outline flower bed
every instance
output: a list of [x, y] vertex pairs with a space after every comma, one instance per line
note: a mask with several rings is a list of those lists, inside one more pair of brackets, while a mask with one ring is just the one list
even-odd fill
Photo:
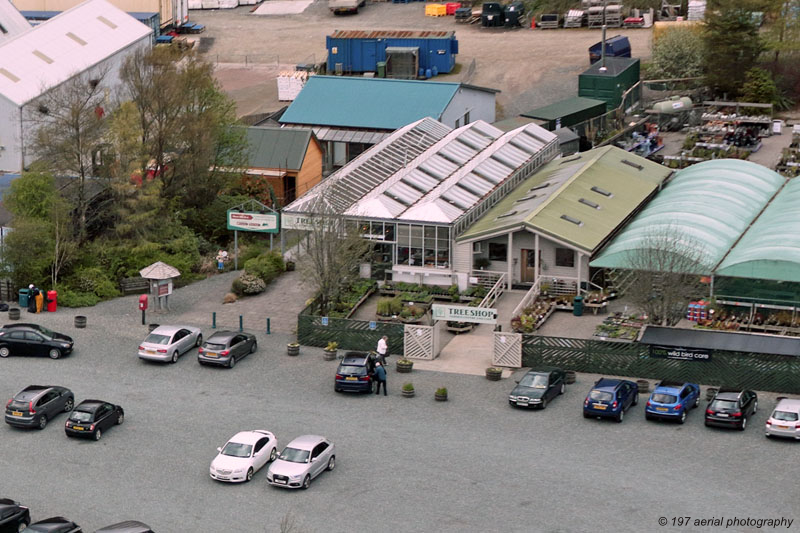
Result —
[[624, 316], [620, 313], [615, 313], [614, 315], [606, 318], [601, 324], [596, 327], [593, 337], [603, 340], [615, 340], [632, 342], [637, 338], [645, 322], [643, 318], [635, 315]]
[[512, 318], [511, 323], [511, 327], [514, 332], [521, 333], [531, 333], [539, 328], [555, 310], [555, 305], [551, 301], [544, 299], [537, 299], [533, 304], [523, 309], [520, 315]]

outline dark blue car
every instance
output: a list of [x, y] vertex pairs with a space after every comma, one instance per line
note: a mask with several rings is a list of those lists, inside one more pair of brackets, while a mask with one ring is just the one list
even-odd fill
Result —
[[583, 414], [584, 418], [599, 417], [613, 418], [618, 422], [622, 422], [624, 418], [624, 413], [629, 407], [637, 405], [639, 389], [635, 382], [625, 380], [606, 378], [600, 378], [595, 384], [584, 401]]
[[372, 392], [374, 379], [375, 361], [368, 353], [356, 352], [347, 352], [336, 370], [334, 389], [337, 392], [347, 391], [358, 392]]
[[658, 419], [673, 419], [682, 424], [686, 421], [687, 410], [698, 407], [700, 398], [700, 388], [697, 384], [664, 380], [658, 384], [651, 395], [646, 405], [645, 414], [647, 420]]

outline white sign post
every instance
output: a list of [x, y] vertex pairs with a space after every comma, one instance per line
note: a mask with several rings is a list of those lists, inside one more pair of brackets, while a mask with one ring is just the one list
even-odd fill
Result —
[[486, 308], [463, 306], [440, 304], [433, 304], [432, 309], [433, 320], [440, 320], [472, 323], [497, 324], [497, 310], [492, 308]]

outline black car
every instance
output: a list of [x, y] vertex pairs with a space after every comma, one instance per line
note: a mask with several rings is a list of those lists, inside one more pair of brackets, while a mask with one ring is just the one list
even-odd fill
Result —
[[347, 352], [344, 356], [337, 369], [335, 377], [334, 390], [337, 392], [345, 391], [364, 392], [372, 392], [374, 379], [375, 361], [371, 354], [360, 352]]
[[82, 402], [72, 411], [65, 425], [65, 432], [68, 437], [90, 437], [96, 440], [100, 440], [102, 433], [114, 425], [122, 424], [124, 419], [124, 412], [121, 406], [98, 400], [89, 399]]
[[30, 513], [28, 508], [19, 504], [19, 502], [6, 498], [0, 498], [0, 533], [17, 533], [23, 530], [30, 522]]
[[71, 337], [52, 331], [45, 327], [34, 324], [16, 324], [3, 327], [0, 331], [0, 357], [5, 358], [10, 355], [31, 356], [48, 356], [53, 359], [57, 359], [72, 352], [74, 343]]
[[82, 533], [83, 529], [75, 523], [62, 517], [54, 517], [39, 521], [31, 524], [27, 529], [23, 530], [27, 533]]
[[225, 366], [233, 368], [236, 362], [257, 350], [257, 341], [254, 335], [247, 333], [240, 333], [229, 331], [218, 331], [209, 337], [198, 349], [198, 362], [201, 364], [213, 364]]
[[62, 412], [70, 412], [74, 405], [74, 394], [68, 388], [57, 386], [47, 386], [31, 385], [24, 389], [7, 402], [5, 413], [5, 420], [7, 424], [17, 427], [33, 427], [44, 429], [49, 421]]
[[758, 404], [757, 394], [753, 391], [728, 388], [720, 388], [715, 394], [706, 410], [705, 421], [706, 426], [734, 427], [742, 431], [746, 428], [748, 418], [756, 413]]
[[565, 381], [565, 373], [562, 369], [549, 367], [530, 370], [525, 374], [521, 380], [517, 381], [518, 385], [512, 390], [509, 396], [509, 405], [530, 408], [535, 407], [545, 409], [548, 402], [557, 396], [564, 393], [566, 388]]
[[104, 527], [95, 531], [95, 533], [154, 533], [150, 527], [150, 526], [138, 521], [126, 521]]

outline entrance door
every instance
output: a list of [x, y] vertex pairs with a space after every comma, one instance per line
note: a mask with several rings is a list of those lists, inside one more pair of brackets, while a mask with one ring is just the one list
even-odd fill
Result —
[[[535, 269], [535, 250], [521, 249], [521, 282], [535, 283], [537, 275]], [[541, 257], [541, 250], [540, 255]]]

